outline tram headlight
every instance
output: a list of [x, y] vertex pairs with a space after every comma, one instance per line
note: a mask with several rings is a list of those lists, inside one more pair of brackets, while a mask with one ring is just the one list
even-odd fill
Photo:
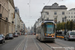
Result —
[[45, 35], [46, 37], [46, 32]]
[[52, 37], [54, 37], [53, 35]]

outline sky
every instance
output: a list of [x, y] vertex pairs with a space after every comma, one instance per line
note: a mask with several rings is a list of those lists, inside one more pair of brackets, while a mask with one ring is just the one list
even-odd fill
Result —
[[52, 6], [51, 5], [56, 2], [57, 3], [60, 5], [65, 5], [68, 9], [66, 10], [72, 9], [70, 8], [75, 8], [75, 0], [14, 0], [15, 7], [18, 7], [19, 9], [20, 16], [23, 21], [24, 22], [26, 27], [32, 27], [37, 20], [37, 19], [41, 17], [41, 12], [44, 6], [48, 5]]

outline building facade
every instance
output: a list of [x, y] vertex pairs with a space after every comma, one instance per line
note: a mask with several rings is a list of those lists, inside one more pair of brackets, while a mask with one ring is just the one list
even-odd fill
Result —
[[55, 3], [50, 6], [45, 6], [42, 11], [41, 14], [41, 18], [44, 20], [48, 20], [46, 19], [51, 20], [53, 20], [57, 23], [61, 22], [65, 22], [65, 18], [66, 16], [66, 21], [71, 21], [71, 20], [75, 22], [75, 8], [73, 8], [69, 10], [66, 9], [68, 8], [64, 5], [60, 5], [60, 6], [56, 3]]
[[71, 20], [75, 22], [75, 8], [73, 8], [71, 9], [66, 12], [67, 16], [67, 21], [71, 21]]
[[15, 31], [14, 18], [15, 7], [14, 6], [14, 1], [13, 0], [9, 0], [8, 4], [9, 14], [8, 20], [9, 24], [9, 33], [14, 33]]
[[5, 35], [9, 33], [13, 33], [17, 31], [19, 34], [20, 32], [20, 30], [23, 29], [25, 30], [24, 26], [25, 28], [25, 26], [22, 20], [21, 19], [21, 18], [19, 14], [19, 10], [16, 6], [16, 9], [14, 5], [14, 0], [0, 0], [0, 34], [1, 34]]
[[8, 13], [9, 13], [8, 8], [8, 1], [6, 0], [0, 0], [0, 34], [2, 34], [6, 35], [8, 32], [9, 28], [8, 25], [9, 27], [8, 16], [9, 18]]
[[20, 20], [20, 33], [23, 34], [23, 24], [24, 24], [22, 20]]
[[19, 10], [16, 6], [15, 8], [15, 32], [20, 33], [20, 22], [21, 18], [20, 17]]
[[42, 11], [41, 13], [41, 17], [45, 20], [48, 19], [49, 20], [53, 20], [57, 23], [60, 22], [64, 22], [64, 17], [68, 15], [66, 14], [67, 10], [67, 7], [64, 5], [60, 5], [60, 7], [57, 3], [53, 3], [55, 4], [52, 4], [52, 6], [45, 6]]

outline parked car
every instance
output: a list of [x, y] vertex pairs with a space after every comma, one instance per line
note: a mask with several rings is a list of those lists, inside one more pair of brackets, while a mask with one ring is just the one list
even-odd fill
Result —
[[5, 38], [3, 34], [0, 34], [0, 43], [5, 43]]
[[5, 38], [6, 39], [13, 39], [13, 35], [14, 34], [10, 33], [6, 35]]
[[14, 33], [13, 35], [14, 37], [18, 37], [18, 33]]
[[68, 31], [65, 36], [64, 39], [67, 40], [75, 40], [75, 31]]

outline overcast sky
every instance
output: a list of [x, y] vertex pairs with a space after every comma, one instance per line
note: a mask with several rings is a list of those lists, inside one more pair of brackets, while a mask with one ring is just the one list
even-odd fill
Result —
[[41, 15], [41, 13], [40, 13], [45, 5], [51, 5], [56, 2], [57, 3], [60, 5], [66, 5], [66, 6], [68, 9], [75, 8], [75, 0], [14, 0], [15, 6], [19, 8], [20, 16], [24, 23], [25, 23], [26, 27], [30, 27], [34, 25], [34, 24]]

